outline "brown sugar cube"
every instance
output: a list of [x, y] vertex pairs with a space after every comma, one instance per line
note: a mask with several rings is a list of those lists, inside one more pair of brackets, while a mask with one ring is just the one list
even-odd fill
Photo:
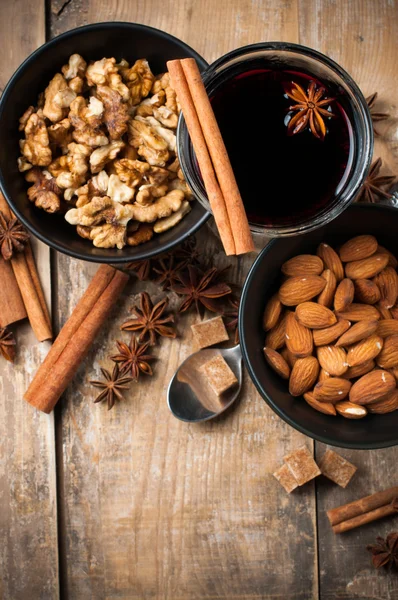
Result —
[[208, 347], [221, 342], [226, 341], [229, 339], [222, 317], [219, 316], [191, 326], [192, 332], [196, 342], [200, 348]]
[[311, 454], [306, 446], [303, 446], [298, 449], [285, 456], [283, 460], [289, 468], [297, 482], [300, 487], [317, 476], [321, 474], [321, 472], [318, 467]]
[[299, 486], [296, 480], [288, 466], [284, 464], [272, 475], [276, 478], [286, 491], [288, 493], [290, 493]]
[[357, 468], [351, 463], [335, 452], [328, 449], [322, 459], [319, 466], [322, 474], [327, 477], [338, 485], [344, 488], [346, 487], [357, 470]]
[[238, 383], [238, 381], [235, 375], [221, 355], [217, 355], [208, 362], [200, 367], [201, 372], [204, 373], [210, 386], [218, 396], [219, 396], [234, 385]]

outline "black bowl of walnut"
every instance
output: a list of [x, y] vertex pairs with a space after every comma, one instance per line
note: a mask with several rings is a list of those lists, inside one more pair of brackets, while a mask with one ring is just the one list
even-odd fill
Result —
[[100, 263], [123, 263], [142, 260], [169, 250], [191, 235], [204, 224], [210, 215], [193, 197], [182, 176], [176, 157], [175, 135], [179, 109], [167, 75], [163, 77], [168, 59], [194, 57], [200, 68], [205, 70], [207, 63], [192, 48], [176, 38], [160, 30], [134, 23], [114, 22], [94, 24], [71, 30], [44, 44], [26, 59], [10, 79], [0, 101], [0, 186], [11, 208], [31, 233], [56, 250], [80, 259]]
[[[396, 269], [398, 263], [394, 257], [386, 255], [385, 248], [398, 258], [398, 209], [389, 206], [356, 204], [350, 207], [331, 223], [306, 235], [273, 241], [259, 254], [246, 280], [242, 294], [239, 318], [239, 332], [244, 362], [259, 393], [278, 416], [305, 435], [330, 445], [358, 449], [374, 449], [398, 445], [398, 393], [396, 386], [398, 359], [393, 353], [398, 342], [398, 315], [397, 288], [388, 291], [384, 281], [388, 273], [395, 287], [397, 283]], [[305, 300], [292, 297], [292, 272], [285, 266], [287, 261], [299, 255], [312, 255], [311, 259], [305, 258], [300, 276], [305, 286], [318, 284], [325, 271], [318, 270], [318, 275], [312, 275], [312, 267], [320, 258], [324, 262], [319, 269], [332, 270], [330, 259], [324, 255], [326, 245], [328, 253], [331, 247], [337, 250], [340, 272], [335, 274], [337, 282], [343, 278], [351, 279], [352, 283], [342, 286], [341, 290], [347, 292], [339, 296], [340, 310], [336, 310], [336, 300], [331, 276], [322, 291], [314, 289]], [[361, 265], [351, 257], [347, 263], [347, 250], [343, 251], [342, 245], [355, 236], [374, 236], [373, 247], [359, 251], [373, 259], [364, 258]], [[276, 325], [271, 323], [269, 310], [264, 320], [264, 307], [276, 293], [282, 301], [282, 311], [288, 314], [296, 334], [289, 336], [290, 329], [282, 324], [283, 312], [279, 316]], [[328, 324], [305, 323], [308, 327], [300, 330], [300, 349], [298, 353], [296, 323], [302, 325], [308, 317], [309, 302], [325, 305], [330, 311], [317, 311], [322, 319], [331, 319]], [[276, 350], [286, 361], [277, 364], [285, 380], [265, 360], [264, 346]], [[297, 356], [307, 356], [306, 362], [312, 368], [304, 374], [296, 369], [295, 393], [291, 389], [291, 376]], [[300, 391], [306, 377], [312, 378], [307, 401]], [[323, 380], [327, 382], [333, 379], [340, 382], [337, 387], [316, 383]], [[303, 339], [312, 346], [301, 354]], [[324, 371], [321, 378], [316, 364], [317, 360]], [[329, 355], [336, 357], [337, 363], [330, 363]], [[354, 302], [350, 305], [350, 286]], [[292, 356], [291, 348], [296, 352], [296, 358]], [[324, 334], [329, 327], [328, 338]]]

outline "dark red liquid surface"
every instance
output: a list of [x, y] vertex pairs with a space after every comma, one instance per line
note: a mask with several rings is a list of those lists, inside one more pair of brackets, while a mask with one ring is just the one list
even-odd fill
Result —
[[[226, 146], [250, 223], [275, 227], [293, 225], [318, 213], [334, 201], [346, 178], [350, 168], [352, 149], [351, 124], [338, 98], [329, 104], [335, 117], [325, 119], [327, 130], [324, 140], [317, 139], [309, 129], [294, 135], [287, 135], [287, 125], [292, 114], [288, 107], [296, 103], [285, 95], [284, 84], [296, 82], [306, 90], [312, 78], [306, 74], [288, 71], [260, 70], [256, 69], [236, 76], [223, 83], [215, 92], [211, 101]], [[326, 88], [325, 97], [333, 97], [333, 92], [320, 82], [316, 81], [317, 86], [321, 85]]]

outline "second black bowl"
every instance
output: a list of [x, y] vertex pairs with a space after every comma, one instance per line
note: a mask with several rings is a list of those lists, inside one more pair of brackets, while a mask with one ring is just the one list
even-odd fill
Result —
[[320, 229], [303, 236], [274, 240], [260, 254], [253, 265], [244, 285], [239, 316], [239, 331], [243, 356], [248, 371], [260, 394], [273, 410], [290, 425], [310, 437], [331, 445], [357, 449], [372, 449], [398, 445], [398, 411], [384, 415], [369, 415], [359, 420], [348, 420], [340, 416], [335, 417], [325, 415], [314, 410], [301, 398], [294, 398], [289, 394], [287, 382], [283, 380], [266, 364], [263, 354], [265, 333], [262, 328], [262, 316], [266, 302], [277, 289], [280, 278], [281, 265], [290, 258], [296, 255], [305, 253], [314, 254], [319, 243], [325, 241], [334, 247], [354, 236], [362, 234], [373, 234], [381, 244], [398, 256], [398, 210], [392, 207], [371, 205], [353, 205], [332, 222]]
[[166, 71], [166, 61], [186, 57], [194, 57], [200, 68], [205, 69], [207, 64], [202, 57], [186, 44], [165, 32], [139, 24], [119, 22], [93, 24], [71, 30], [55, 38], [38, 49], [25, 60], [10, 80], [1, 98], [0, 105], [0, 186], [11, 208], [30, 231], [45, 243], [59, 251], [83, 260], [101, 263], [119, 263], [142, 260], [169, 250], [192, 234], [203, 225], [210, 215], [197, 201], [193, 202], [191, 212], [178, 224], [168, 231], [154, 237], [151, 241], [136, 247], [126, 246], [123, 250], [95, 248], [90, 241], [82, 239], [73, 227], [67, 223], [62, 215], [51, 215], [33, 205], [27, 198], [27, 185], [17, 166], [20, 133], [18, 129], [19, 119], [29, 105], [37, 103], [38, 94], [44, 90], [52, 78], [68, 60], [71, 54], [79, 53], [88, 61], [107, 57], [124, 58], [131, 62], [139, 58], [147, 58], [154, 74]]

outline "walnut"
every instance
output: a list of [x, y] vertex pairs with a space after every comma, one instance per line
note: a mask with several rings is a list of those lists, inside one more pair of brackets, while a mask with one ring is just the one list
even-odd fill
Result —
[[104, 58], [93, 63], [87, 68], [86, 75], [87, 81], [90, 86], [99, 85], [106, 85], [120, 94], [120, 95], [126, 103], [130, 98], [130, 93], [128, 87], [122, 82], [122, 78], [116, 65], [116, 58]]
[[165, 92], [161, 89], [159, 93], [145, 99], [137, 106], [132, 109], [134, 116], [138, 115], [143, 117], [153, 115], [155, 110], [165, 104], [166, 99]]
[[149, 164], [145, 162], [137, 160], [132, 160], [127, 158], [123, 158], [115, 161], [114, 166], [117, 174], [120, 180], [125, 183], [130, 187], [134, 187], [138, 186], [141, 182], [144, 176], [151, 168]]
[[89, 227], [78, 225], [76, 228], [78, 235], [84, 239], [90, 239], [90, 236], [91, 228]]
[[43, 118], [37, 113], [32, 113], [28, 119], [25, 128], [25, 140], [20, 140], [20, 148], [23, 155], [32, 165], [39, 166], [47, 166], [51, 163], [52, 157], [52, 153], [49, 144], [49, 138], [46, 126]]
[[90, 232], [90, 239], [92, 240], [95, 247], [104, 248], [112, 248], [116, 247], [121, 250], [126, 244], [126, 226], [111, 223], [107, 223], [102, 225], [92, 228]]
[[23, 131], [25, 128], [30, 116], [34, 113], [36, 112], [34, 107], [30, 105], [19, 120], [19, 131]]
[[88, 183], [82, 186], [75, 190], [75, 194], [78, 198], [76, 201], [76, 206], [78, 208], [87, 204], [91, 201], [93, 197], [98, 196], [106, 196], [109, 182], [109, 178], [107, 173], [105, 171], [101, 171], [101, 172], [91, 178]]
[[124, 142], [120, 140], [116, 141], [113, 141], [109, 144], [105, 146], [100, 147], [93, 151], [90, 157], [90, 165], [92, 173], [97, 173], [103, 169], [106, 163], [116, 158], [116, 157], [119, 152], [124, 146]]
[[138, 154], [144, 158], [150, 165], [154, 165], [164, 167], [169, 159], [168, 143], [159, 135], [147, 121], [148, 120], [138, 117], [129, 122], [129, 143], [138, 150]]
[[113, 201], [118, 202], [129, 202], [133, 197], [135, 191], [127, 185], [121, 181], [117, 175], [112, 174], [109, 178], [109, 181], [107, 190], [107, 194]]
[[147, 59], [138, 59], [131, 68], [125, 67], [119, 67], [119, 70], [130, 91], [131, 97], [131, 102], [133, 106], [139, 104], [143, 98], [146, 98], [151, 90], [154, 78], [148, 63]]
[[184, 193], [179, 190], [174, 190], [169, 192], [164, 196], [156, 200], [150, 206], [141, 206], [136, 203], [132, 205], [127, 205], [125, 206], [131, 208], [132, 217], [131, 218], [137, 221], [150, 223], [155, 221], [160, 218], [168, 217], [174, 212], [179, 210], [184, 200]]
[[123, 148], [118, 156], [121, 158], [126, 158], [132, 160], [137, 160], [138, 158], [138, 151], [129, 144], [127, 142], [124, 148]]
[[68, 144], [73, 141], [71, 128], [71, 124], [69, 119], [65, 118], [57, 123], [48, 127], [48, 133], [51, 144], [56, 147], [60, 148], [63, 154], [67, 153], [68, 148]]
[[71, 104], [68, 117], [74, 129], [73, 133], [73, 137], [76, 142], [85, 144], [93, 148], [107, 145], [109, 141], [101, 128], [104, 109], [102, 102], [95, 97], [91, 97], [88, 106], [86, 99], [79, 95]]
[[25, 157], [22, 156], [18, 158], [17, 161], [18, 168], [20, 172], [24, 172], [32, 168], [32, 164], [27, 161]]
[[62, 192], [56, 183], [56, 180], [47, 172], [35, 167], [27, 172], [25, 176], [26, 181], [34, 184], [28, 189], [27, 194], [30, 201], [35, 203], [36, 206], [43, 209], [47, 212], [52, 213], [59, 211], [61, 206], [61, 202], [60, 197]]
[[78, 54], [72, 54], [69, 59], [68, 64], [62, 67], [62, 73], [66, 80], [72, 80], [78, 76], [82, 78], [85, 76], [87, 65], [86, 61]]
[[176, 136], [173, 132], [166, 128], [162, 126], [160, 122], [153, 117], [149, 116], [145, 118], [138, 116], [137, 115], [136, 119], [142, 122], [148, 123], [152, 128], [160, 137], [164, 139], [167, 144], [168, 149], [173, 152], [177, 151], [176, 150]]
[[168, 184], [155, 185], [149, 184], [145, 184], [141, 185], [137, 194], [136, 201], [139, 204], [143, 206], [147, 206], [150, 204], [152, 204], [155, 198], [159, 198], [165, 196], [168, 190]]
[[160, 219], [155, 223], [153, 228], [155, 233], [161, 233], [170, 229], [176, 225], [177, 223], [181, 221], [184, 216], [190, 212], [191, 208], [189, 202], [185, 201], [181, 204], [181, 208], [170, 216], [165, 218]]
[[169, 172], [167, 169], [155, 166], [151, 166], [149, 170], [146, 174], [145, 177], [150, 184], [158, 185], [163, 183], [167, 180], [169, 176]]
[[176, 129], [178, 124], [178, 114], [174, 112], [166, 106], [161, 106], [158, 108], [153, 108], [153, 116], [164, 126], [172, 129]]
[[49, 167], [50, 173], [56, 177], [56, 181], [59, 188], [68, 190], [64, 195], [65, 199], [70, 200], [75, 190], [81, 186], [85, 181], [88, 168], [88, 158], [91, 152], [91, 148], [83, 144], [77, 144], [73, 142], [68, 145], [68, 154], [57, 159]]
[[69, 87], [64, 77], [58, 72], [51, 81], [45, 91], [45, 102], [43, 110], [44, 116], [54, 123], [59, 121], [66, 117], [66, 109], [71, 105], [72, 101], [76, 98], [76, 94]]
[[70, 80], [69, 82], [69, 86], [72, 91], [75, 92], [76, 95], [81, 94], [84, 88], [84, 80], [81, 76], [76, 76], [76, 77]]
[[157, 77], [152, 87], [152, 93], [156, 94], [163, 90], [166, 96], [166, 106], [174, 113], [178, 114], [179, 110], [176, 94], [170, 83], [170, 77], [168, 72], [164, 73], [164, 74]]
[[72, 225], [95, 226], [105, 223], [116, 224], [126, 226], [129, 220], [133, 219], [132, 209], [133, 205], [124, 205], [113, 201], [107, 196], [94, 196], [90, 202], [82, 207], [70, 209], [65, 215], [65, 219]]
[[153, 227], [152, 225], [145, 223], [139, 225], [139, 228], [135, 232], [131, 232], [127, 228], [127, 234], [126, 241], [129, 246], [136, 246], [151, 240], [154, 234]]
[[116, 91], [107, 86], [97, 86], [97, 93], [104, 106], [104, 122], [108, 130], [109, 136], [112, 140], [119, 139], [127, 132], [127, 123], [129, 119], [127, 104], [123, 103], [121, 95]]
[[184, 194], [186, 199], [190, 201], [193, 200], [194, 197], [192, 192], [188, 185], [185, 181], [181, 181], [181, 180], [177, 178], [169, 182], [169, 190], [181, 190]]

